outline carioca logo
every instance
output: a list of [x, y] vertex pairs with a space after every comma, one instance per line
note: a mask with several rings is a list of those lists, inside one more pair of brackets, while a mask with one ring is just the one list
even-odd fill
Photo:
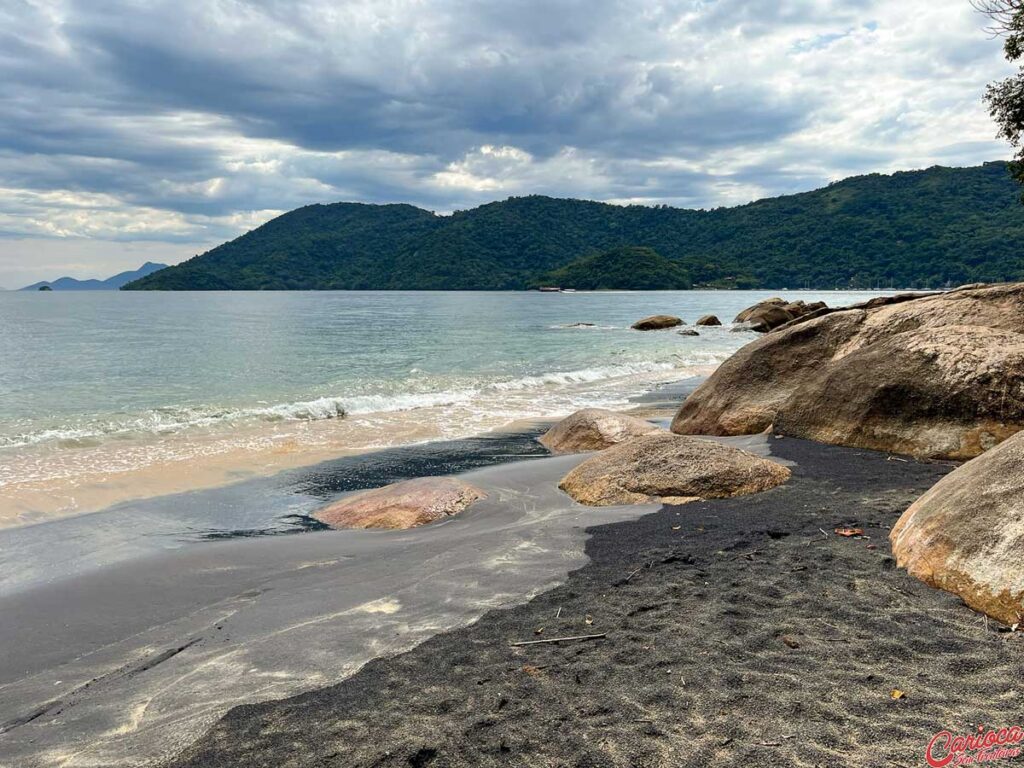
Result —
[[[1017, 757], [1022, 753], [1022, 748], [1017, 745], [1024, 741], [1024, 727], [1018, 726], [985, 731], [983, 726], [978, 726], [977, 734], [959, 735], [955, 736], [948, 731], [941, 731], [933, 736], [926, 749], [926, 760], [931, 768], [944, 768], [948, 766], [969, 765], [993, 760]], [[978, 754], [968, 754], [974, 752]]]

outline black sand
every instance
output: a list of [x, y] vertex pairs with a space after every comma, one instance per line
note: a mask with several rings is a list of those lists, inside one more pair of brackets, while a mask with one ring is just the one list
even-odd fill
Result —
[[[491, 612], [471, 626], [436, 636], [406, 654], [371, 662], [342, 684], [276, 702], [237, 707], [171, 764], [177, 768], [327, 766], [922, 766], [925, 744], [940, 729], [971, 733], [978, 724], [997, 727], [1024, 723], [1022, 635], [1003, 632], [950, 595], [930, 589], [895, 568], [886, 535], [906, 505], [950, 469], [947, 465], [914, 463], [880, 454], [788, 440], [772, 440], [773, 453], [796, 462], [792, 482], [760, 496], [663, 508], [639, 520], [594, 528], [586, 549], [592, 563], [573, 573], [567, 583], [519, 607]], [[607, 632], [603, 640], [512, 648], [509, 642]], [[840, 538], [834, 527], [861, 526], [869, 538]], [[799, 647], [782, 642], [788, 634]]]

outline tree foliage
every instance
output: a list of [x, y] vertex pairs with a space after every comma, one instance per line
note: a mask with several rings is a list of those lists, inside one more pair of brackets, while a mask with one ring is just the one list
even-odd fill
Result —
[[686, 270], [678, 264], [667, 259], [651, 248], [632, 246], [623, 246], [580, 258], [559, 269], [552, 271], [536, 282], [537, 285], [548, 285], [573, 288], [583, 290], [683, 290], [691, 287], [692, 282]]
[[[408, 205], [331, 204], [302, 207], [189, 261], [134, 282], [128, 288], [160, 290], [267, 289], [523, 289], [549, 280], [563, 268], [576, 287], [626, 288], [662, 269], [662, 289], [692, 282], [695, 287], [804, 288], [936, 287], [975, 281], [1024, 280], [1024, 215], [1005, 163], [989, 163], [975, 168], [944, 168], [851, 178], [812, 192], [758, 201], [744, 206], [697, 211], [658, 206], [620, 206], [588, 201], [535, 196], [512, 198], [442, 217]], [[636, 275], [625, 267], [632, 257], [636, 259]], [[638, 246], [644, 251], [618, 252], [623, 246]]]
[[[1016, 74], [988, 86], [985, 97], [991, 114], [999, 128], [999, 135], [1007, 140], [1017, 150], [1016, 161], [1011, 164], [1011, 172], [1020, 183], [1024, 184], [1024, 88], [1024, 63]], [[1004, 38], [1004, 53], [1009, 62], [1019, 62], [1024, 54], [1024, 0], [974, 0], [974, 6], [991, 19], [990, 33]]]

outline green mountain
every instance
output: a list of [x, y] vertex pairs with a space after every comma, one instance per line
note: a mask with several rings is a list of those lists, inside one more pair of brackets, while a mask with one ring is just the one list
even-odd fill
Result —
[[582, 257], [561, 268], [548, 273], [535, 285], [565, 286], [583, 290], [602, 290], [613, 289], [636, 290], [678, 290], [691, 288], [692, 282], [688, 274], [682, 266], [663, 257], [651, 248], [634, 246], [623, 246], [596, 254]]
[[632, 276], [615, 250], [629, 245], [644, 248], [638, 270], [647, 281], [650, 270], [663, 270], [664, 288], [677, 287], [687, 278], [695, 286], [761, 288], [909, 286], [932, 287], [978, 281], [1024, 280], [1024, 208], [1005, 162], [969, 168], [934, 167], [927, 170], [853, 177], [811, 192], [763, 200], [732, 208], [688, 210], [659, 206], [621, 206], [588, 201], [535, 196], [512, 198], [442, 217], [408, 205], [329, 204], [299, 208], [202, 255], [129, 284], [130, 290], [290, 289], [520, 289], [557, 279], [563, 287], [627, 287]]

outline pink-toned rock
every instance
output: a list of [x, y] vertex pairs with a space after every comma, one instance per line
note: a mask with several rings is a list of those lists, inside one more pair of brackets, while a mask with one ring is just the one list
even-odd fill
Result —
[[957, 594], [970, 606], [1008, 625], [1024, 624], [1024, 433], [1018, 433], [991, 450], [959, 467], [941, 480], [905, 511], [889, 535], [897, 563], [912, 575], [935, 587]]
[[588, 408], [576, 412], [559, 422], [539, 438], [540, 442], [554, 453], [576, 453], [602, 450], [634, 438], [664, 430], [642, 419], [608, 410], [596, 408]]
[[453, 477], [427, 477], [409, 480], [349, 496], [314, 513], [312, 517], [334, 528], [389, 529], [406, 529], [427, 524], [462, 512], [475, 502], [486, 497], [484, 491]]

